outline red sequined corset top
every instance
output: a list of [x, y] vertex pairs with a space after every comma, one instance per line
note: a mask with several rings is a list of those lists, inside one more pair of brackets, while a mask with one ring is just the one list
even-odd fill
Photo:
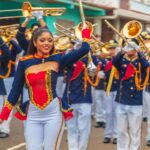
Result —
[[38, 107], [38, 108], [43, 109], [48, 105], [53, 98], [51, 87], [50, 77], [51, 75], [51, 71], [49, 70], [45, 71], [43, 71], [36, 73], [31, 73], [27, 74], [26, 78], [28, 89], [29, 87], [30, 98], [33, 104]]
[[51, 101], [54, 97], [52, 89], [53, 88], [52, 85], [52, 72], [54, 72], [53, 69], [51, 69], [41, 70], [35, 73], [33, 71], [31, 67], [30, 71], [27, 71], [26, 74], [26, 83], [28, 87], [29, 91], [30, 98], [32, 103], [37, 107], [41, 109], [44, 109]]

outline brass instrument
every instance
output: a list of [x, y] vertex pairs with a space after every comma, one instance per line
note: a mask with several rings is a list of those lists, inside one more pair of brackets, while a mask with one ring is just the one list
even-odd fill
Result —
[[63, 14], [66, 10], [66, 8], [61, 7], [63, 8], [46, 8], [36, 7], [32, 7], [30, 3], [28, 2], [24, 2], [22, 6], [22, 13], [24, 17], [31, 17], [32, 16], [32, 12], [35, 11], [43, 11], [45, 17], [46, 16], [59, 16]]
[[67, 36], [61, 36], [54, 38], [54, 46], [56, 50], [63, 51], [69, 50], [73, 48], [73, 45], [70, 38]]
[[19, 24], [14, 24], [10, 25], [0, 26], [0, 35], [6, 43], [9, 43], [10, 40], [15, 37], [19, 26]]
[[54, 27], [58, 32], [62, 33], [61, 37], [62, 36], [64, 36], [64, 35], [70, 38], [72, 42], [73, 40], [73, 42], [77, 41], [77, 38], [75, 36], [74, 32], [74, 28], [72, 28], [68, 29], [57, 23], [53, 23]]
[[[129, 40], [133, 38], [135, 38], [139, 41], [142, 46], [143, 48], [144, 46], [145, 51], [142, 52], [146, 53], [144, 52], [148, 51], [148, 49], [145, 44], [141, 36], [140, 35], [142, 31], [142, 26], [140, 22], [136, 20], [133, 20], [126, 23], [121, 31], [121, 33], [116, 29], [106, 20], [105, 19], [105, 23], [114, 31], [123, 39], [121, 40], [124, 40], [127, 44]], [[121, 41], [120, 39], [119, 41]]]
[[124, 35], [120, 33], [117, 29], [106, 20], [103, 21], [108, 25], [106, 26], [110, 27], [114, 32], [115, 30], [115, 34], [116, 32], [119, 36], [120, 37], [124, 40], [126, 41], [124, 42], [127, 42], [128, 44], [128, 42], [124, 36]]
[[[119, 35], [122, 39], [123, 40], [127, 43], [129, 42], [127, 41], [133, 38], [136, 38], [143, 46], [145, 50], [145, 52], [148, 52], [148, 49], [145, 44], [143, 40], [140, 35], [142, 31], [142, 26], [140, 22], [135, 20], [130, 21], [124, 25], [124, 26], [121, 32], [123, 33], [121, 33], [116, 29], [106, 20], [105, 19], [105, 23], [114, 31]], [[110, 90], [113, 78], [111, 77], [113, 76], [110, 76], [110, 77], [106, 91], [106, 94], [109, 95]], [[114, 74], [115, 70], [114, 66], [111, 71], [111, 75], [112, 75]]]
[[[60, 37], [63, 39], [64, 36], [67, 39], [66, 37], [68, 37], [69, 40], [66, 40], [69, 41], [70, 39], [70, 42], [68, 43], [66, 44], [70, 44], [69, 43], [72, 42], [82, 41], [77, 38], [81, 36], [76, 37], [77, 34], [75, 34], [75, 30], [77, 26], [73, 27], [68, 29], [57, 23], [53, 23], [54, 26], [56, 30], [62, 34]], [[93, 35], [92, 36], [92, 37], [88, 43], [89, 43], [92, 51], [92, 53], [99, 53], [103, 52], [103, 53], [107, 54], [109, 53], [106, 47], [104, 47], [108, 44], [106, 43], [104, 43], [99, 40]], [[63, 50], [65, 50], [65, 45], [64, 45], [62, 49]], [[56, 44], [60, 43], [62, 42], [58, 42], [58, 43], [56, 41]], [[67, 45], [66, 47], [68, 47]]]
[[[83, 7], [82, 2], [82, 0], [78, 0], [79, 3], [80, 13], [82, 21], [77, 27], [75, 31], [75, 34], [78, 39], [82, 40], [82, 35], [81, 37], [82, 33], [81, 35], [83, 29], [88, 27], [91, 31], [91, 35], [93, 34], [93, 30], [94, 31], [91, 23], [86, 21], [85, 18]], [[87, 70], [90, 77], [91, 75], [92, 79], [95, 75], [96, 77], [97, 72], [97, 68], [94, 64], [92, 59], [91, 52], [89, 52], [88, 55], [88, 59]]]
[[140, 22], [135, 20], [133, 20], [128, 22], [124, 25], [124, 26], [122, 30], [124, 36], [129, 39], [138, 37], [142, 31], [142, 26]]
[[35, 11], [43, 11], [43, 15], [46, 16], [59, 16], [63, 14], [66, 10], [66, 8], [62, 7], [45, 8], [39, 7], [32, 7], [30, 3], [31, 2], [24, 2], [22, 6], [22, 9], [15, 9], [5, 10], [1, 10], [0, 12], [13, 12], [22, 11], [22, 16], [14, 16], [4, 17], [0, 17], [0, 19], [4, 19], [15, 18], [27, 17], [31, 17], [32, 16], [32, 12]]
[[142, 30], [142, 26], [140, 22], [135, 20], [131, 20], [133, 21], [128, 21], [130, 22], [126, 23], [122, 30], [124, 36], [129, 39], [135, 38], [139, 41], [140, 47], [143, 47], [140, 49], [144, 54], [148, 55], [146, 53], [149, 51], [148, 48], [144, 42], [144, 41], [140, 34], [141, 34]]

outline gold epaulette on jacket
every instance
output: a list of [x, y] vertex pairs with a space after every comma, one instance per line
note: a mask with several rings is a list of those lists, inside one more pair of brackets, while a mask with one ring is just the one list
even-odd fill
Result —
[[20, 58], [20, 61], [24, 61], [30, 59], [31, 59], [35, 56], [31, 55], [26, 55], [28, 56], [24, 56]]

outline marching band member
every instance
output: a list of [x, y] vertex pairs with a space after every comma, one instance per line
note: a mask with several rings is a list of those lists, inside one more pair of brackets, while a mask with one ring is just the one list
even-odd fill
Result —
[[[67, 129], [68, 149], [71, 150], [86, 150], [88, 145], [89, 138], [91, 129], [91, 116], [92, 106], [92, 102], [91, 85], [88, 83], [87, 78], [87, 72], [88, 62], [88, 58], [89, 57], [85, 56], [74, 64], [74, 65], [68, 67], [67, 72], [66, 83], [67, 83], [63, 97], [64, 100], [70, 104], [73, 109], [73, 115], [74, 117], [67, 121], [66, 122]], [[93, 60], [95, 64], [97, 63], [96, 58], [97, 57], [93, 57]]]
[[147, 82], [149, 74], [149, 68], [148, 70], [149, 65], [144, 56], [139, 52], [139, 48], [137, 40], [133, 39], [131, 40], [133, 41], [128, 42], [124, 47], [122, 51], [118, 53], [116, 57], [113, 60], [113, 64], [119, 72], [119, 79], [120, 83], [117, 89], [117, 94], [116, 98], [117, 106], [116, 110], [117, 120], [118, 137], [117, 146], [117, 150], [137, 150], [140, 148], [141, 140], [141, 132], [142, 114], [143, 94], [143, 90]]
[[[144, 111], [147, 113], [145, 114], [147, 119], [147, 137], [146, 135], [147, 146], [150, 146], [150, 100], [149, 102], [150, 96], [150, 77], [149, 80], [147, 84], [143, 94], [144, 95], [143, 104], [144, 102], [143, 107], [144, 107], [143, 110]], [[147, 46], [148, 50], [145, 54], [148, 56], [150, 55], [150, 33], [149, 33], [145, 31], [146, 32], [142, 32], [141, 35], [146, 46]], [[149, 64], [150, 62], [148, 59]], [[149, 57], [147, 58], [149, 59]]]
[[[60, 141], [62, 136], [63, 126], [63, 119], [62, 115], [61, 110], [61, 106], [63, 106], [62, 111], [66, 110], [65, 117], [71, 117], [69, 106], [65, 103], [61, 103], [57, 97], [56, 90], [56, 85], [57, 81], [58, 71], [68, 65], [72, 64], [89, 52], [89, 45], [85, 42], [82, 43], [82, 47], [78, 50], [63, 56], [59, 53], [53, 54], [54, 48], [54, 44], [53, 37], [51, 33], [48, 28], [43, 28], [41, 27], [33, 32], [29, 49], [29, 55], [24, 57], [20, 59], [12, 88], [4, 107], [1, 113], [0, 118], [1, 124], [5, 120], [7, 120], [13, 108], [17, 102], [22, 89], [25, 82], [29, 90], [30, 96], [30, 100], [28, 108], [27, 116], [21, 116], [21, 113], [15, 114], [18, 118], [22, 119], [22, 117], [26, 118], [26, 135], [27, 149], [30, 150], [46, 150], [51, 150], [55, 149], [59, 150]], [[82, 33], [83, 37], [88, 35], [90, 33], [84, 33], [88, 30], [83, 28]]]
[[[30, 39], [32, 35], [32, 32], [36, 29], [41, 26], [44, 27], [46, 26], [46, 24], [44, 20], [43, 19], [43, 11], [34, 11], [33, 10], [32, 15], [31, 17], [27, 17], [24, 21], [19, 28], [17, 33], [16, 36], [17, 40], [24, 51], [24, 55], [28, 54], [27, 53], [28, 48]], [[27, 27], [30, 20], [34, 18], [35, 16], [37, 20], [38, 20], [39, 24], [37, 23], [33, 23], [31, 26], [30, 30], [27, 31]]]
[[[11, 39], [9, 43], [10, 47], [9, 48], [10, 56], [10, 60], [8, 66], [8, 67], [10, 70], [10, 74], [5, 78], [4, 79], [4, 83], [6, 90], [6, 95], [7, 97], [10, 92], [14, 78], [15, 71], [16, 67], [16, 62], [17, 56], [21, 53], [22, 49], [21, 48], [18, 44], [17, 40], [14, 38], [12, 39]], [[0, 138], [4, 138], [9, 136], [10, 130], [10, 123], [12, 118], [12, 114], [11, 114], [7, 121], [4, 121], [1, 128], [1, 133]], [[5, 42], [4, 44], [6, 45]]]
[[[116, 105], [115, 100], [117, 87], [118, 85], [118, 79], [115, 78], [113, 81], [112, 86], [110, 92], [110, 94], [106, 96], [106, 94], [104, 99], [105, 103], [105, 108], [106, 114], [105, 112], [106, 121], [106, 125], [104, 133], [104, 138], [103, 143], [107, 143], [106, 144], [111, 142], [111, 138], [113, 138], [113, 139], [112, 143], [115, 144], [117, 143], [117, 135], [116, 118], [116, 112], [115, 114]], [[109, 52], [109, 57], [102, 60], [102, 68], [104, 71], [105, 75], [104, 79], [105, 89], [106, 92], [106, 87], [108, 86], [108, 82], [111, 74], [112, 66], [112, 60], [113, 58], [116, 54], [116, 49], [118, 46], [117, 42], [114, 40], [109, 41], [107, 48]]]
[[[99, 84], [95, 87], [93, 87], [94, 89], [94, 96], [93, 96], [95, 100], [95, 115], [96, 123], [95, 128], [105, 128], [105, 120], [106, 122], [105, 117], [105, 94], [106, 96], [104, 89], [104, 75], [105, 77], [104, 70], [103, 72], [102, 70], [98, 72], [97, 75], [100, 79], [100, 80]], [[98, 57], [97, 60], [101, 66], [101, 59], [103, 59]]]
[[[4, 96], [6, 95], [6, 91], [3, 79], [7, 73], [8, 71], [8, 66], [7, 66], [9, 62], [10, 59], [9, 48], [4, 42], [0, 36], [0, 109], [1, 111], [4, 104]], [[0, 138], [5, 138], [9, 136], [8, 134], [9, 132], [9, 125], [8, 127], [7, 122], [4, 122], [4, 123], [0, 125]]]

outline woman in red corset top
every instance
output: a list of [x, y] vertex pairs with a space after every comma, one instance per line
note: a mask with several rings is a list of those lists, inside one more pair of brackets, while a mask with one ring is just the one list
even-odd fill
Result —
[[[59, 147], [63, 131], [63, 126], [64, 118], [61, 112], [65, 109], [69, 111], [69, 106], [60, 101], [57, 96], [56, 91], [56, 87], [58, 72], [61, 69], [74, 63], [79, 59], [89, 52], [90, 47], [88, 43], [83, 42], [81, 48], [70, 53], [66, 55], [62, 55], [61, 53], [54, 53], [54, 42], [53, 37], [51, 33], [48, 28], [40, 28], [35, 30], [32, 36], [29, 48], [29, 55], [25, 56], [20, 59], [12, 88], [7, 100], [0, 115], [0, 123], [7, 119], [11, 111], [18, 101], [20, 94], [25, 83], [28, 88], [30, 99], [28, 107], [26, 114], [21, 113], [21, 114], [17, 113], [16, 116], [21, 119], [26, 119], [25, 133], [26, 137], [27, 147], [28, 150], [45, 150], [59, 150]], [[89, 39], [90, 30], [86, 29], [82, 29], [82, 34], [83, 38]], [[70, 117], [69, 113], [64, 116]]]

